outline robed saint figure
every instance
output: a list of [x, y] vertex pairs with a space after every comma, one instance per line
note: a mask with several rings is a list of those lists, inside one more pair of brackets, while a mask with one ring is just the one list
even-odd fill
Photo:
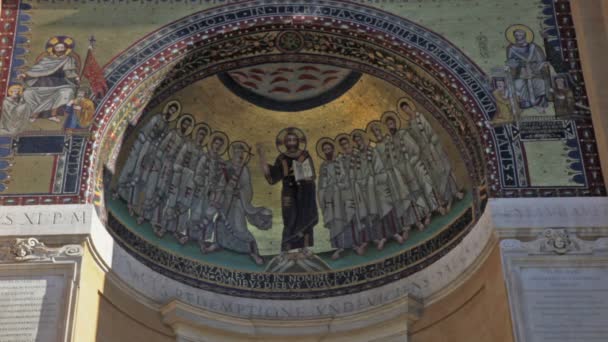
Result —
[[313, 246], [313, 228], [318, 222], [318, 214], [316, 198], [315, 180], [316, 176], [312, 159], [306, 148], [306, 138], [303, 132], [298, 128], [288, 127], [279, 132], [276, 139], [276, 146], [280, 153], [273, 165], [267, 164], [263, 148], [258, 145], [261, 166], [267, 181], [272, 185], [282, 181], [281, 202], [284, 227], [282, 237], [281, 251], [287, 251], [294, 249], [303, 249], [305, 253], [310, 253], [308, 247]]

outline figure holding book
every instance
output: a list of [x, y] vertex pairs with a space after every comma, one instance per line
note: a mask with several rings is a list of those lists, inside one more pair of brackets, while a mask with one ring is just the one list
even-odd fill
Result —
[[280, 131], [276, 139], [276, 146], [280, 153], [273, 165], [268, 164], [261, 144], [257, 146], [262, 170], [269, 184], [273, 185], [281, 181], [282, 183], [281, 202], [284, 227], [282, 237], [281, 250], [285, 252], [294, 249], [302, 249], [304, 253], [308, 255], [313, 254], [307, 249], [313, 245], [313, 228], [318, 222], [318, 215], [316, 199], [315, 175], [313, 162], [306, 148], [306, 137], [300, 129], [293, 127], [289, 127]]

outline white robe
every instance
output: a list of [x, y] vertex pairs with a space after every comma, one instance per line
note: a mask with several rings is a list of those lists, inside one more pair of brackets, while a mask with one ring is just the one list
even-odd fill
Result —
[[[222, 218], [217, 221], [217, 243], [223, 248], [239, 253], [258, 253], [257, 244], [253, 236], [248, 228], [248, 222], [260, 229], [266, 230], [271, 228], [272, 224], [272, 211], [264, 207], [256, 207], [252, 205], [253, 191], [249, 171], [245, 165], [241, 172], [240, 168], [230, 167], [228, 171], [229, 177], [233, 179], [235, 187], [230, 184], [224, 188], [225, 192], [223, 198], [221, 212]], [[227, 183], [221, 183], [223, 187]]]
[[438, 137], [427, 120], [421, 113], [416, 113], [415, 119], [410, 124], [411, 131], [412, 136], [420, 148], [420, 154], [429, 172], [433, 185], [435, 196], [438, 200], [440, 205], [445, 205], [452, 200], [455, 195], [459, 192], [448, 156], [443, 147]]
[[[26, 88], [23, 95], [31, 113], [34, 114], [55, 109], [61, 106], [68, 104], [74, 97], [76, 85], [71, 80], [78, 76], [77, 63], [76, 59], [70, 55], [59, 57], [46, 56], [41, 59], [25, 73], [27, 78], [25, 79]], [[66, 78], [63, 84], [52, 86], [41, 86], [38, 81], [40, 78], [50, 76], [62, 70]]]
[[5, 97], [2, 107], [2, 111], [0, 119], [0, 135], [7, 134], [11, 135], [16, 134], [23, 130], [27, 124], [30, 116], [30, 110], [25, 101], [24, 98], [14, 99], [10, 97]]

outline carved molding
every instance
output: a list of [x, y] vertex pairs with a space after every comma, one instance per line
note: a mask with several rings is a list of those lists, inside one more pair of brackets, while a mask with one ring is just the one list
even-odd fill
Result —
[[29, 238], [17, 238], [11, 245], [0, 247], [0, 260], [5, 261], [15, 261], [19, 262], [32, 261], [52, 261], [57, 258], [68, 258], [81, 257], [83, 254], [83, 248], [79, 245], [66, 245], [59, 247], [48, 247], [36, 238], [31, 237]]
[[580, 254], [592, 254], [597, 251], [603, 251], [608, 250], [608, 238], [600, 238], [596, 240], [583, 240], [574, 234], [569, 233], [567, 229], [559, 228], [549, 228], [538, 234], [535, 240], [527, 242], [523, 242], [519, 240], [511, 239], [502, 240], [500, 244], [502, 251], [507, 253], [512, 252], [524, 252], [530, 255], [549, 255]]
[[220, 340], [224, 337], [223, 332], [228, 331], [232, 334], [263, 340], [267, 338], [284, 339], [306, 336], [312, 339], [331, 340], [357, 329], [365, 328], [364, 336], [359, 336], [359, 340], [371, 341], [371, 338], [381, 337], [376, 341], [387, 341], [390, 336], [399, 336], [401, 341], [407, 341], [407, 332], [410, 325], [421, 317], [423, 306], [422, 302], [408, 293], [398, 299], [381, 307], [350, 315], [335, 315], [317, 318], [282, 320], [272, 319], [246, 318], [224, 315], [201, 309], [178, 300], [173, 300], [160, 309], [164, 322], [173, 328], [178, 341], [198, 342], [215, 341]]

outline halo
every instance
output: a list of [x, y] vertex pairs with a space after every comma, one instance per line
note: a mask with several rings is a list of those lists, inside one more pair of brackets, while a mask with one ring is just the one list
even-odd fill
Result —
[[299, 144], [298, 149], [298, 153], [306, 149], [307, 143], [306, 137], [304, 133], [301, 129], [294, 127], [288, 127], [283, 129], [277, 134], [275, 143], [276, 147], [279, 152], [284, 154], [288, 153], [284, 145], [284, 139], [287, 134], [295, 134], [298, 138]]
[[221, 149], [218, 153], [220, 156], [225, 154], [230, 144], [229, 138], [228, 138], [227, 134], [221, 131], [215, 131], [210, 135], [209, 139], [209, 143], [211, 146], [215, 138], [220, 138], [225, 141]]
[[230, 160], [232, 160], [233, 156], [233, 152], [232, 151], [234, 147], [239, 146], [243, 146], [244, 150], [244, 151], [248, 152], [247, 155], [246, 159], [244, 160], [244, 164], [247, 164], [252, 156], [251, 151], [251, 147], [246, 142], [242, 141], [235, 141], [231, 143], [228, 149], [228, 155]]
[[333, 145], [335, 151], [336, 149], [336, 143], [333, 139], [326, 137], [322, 137], [324, 138], [319, 139], [316, 145], [316, 150], [317, 154], [322, 160], [326, 160], [326, 158], [322, 149], [323, 145], [327, 143]]
[[[352, 131], [350, 135], [351, 139], [351, 140], [355, 145], [356, 143], [354, 137], [357, 134], [361, 134], [366, 143], [369, 143], [369, 138], [366, 131], [365, 131], [361, 129], [356, 129]], [[357, 147], [358, 149], [358, 146]]]
[[195, 121], [192, 115], [190, 114], [183, 114], [177, 121], [176, 126], [176, 130], [177, 130], [179, 134], [181, 134], [180, 129], [182, 121], [188, 118], [190, 119], [192, 123], [190, 126], [183, 135], [183, 136], [187, 136], [191, 134], [193, 130], [195, 122]]
[[339, 141], [344, 138], [348, 139], [352, 144], [352, 139], [350, 135], [345, 133], [343, 133], [336, 136], [335, 140], [334, 140], [341, 152], [345, 153], [345, 152], [339, 142]]
[[[170, 119], [165, 121], [169, 122], [174, 121], [180, 115], [182, 108], [181, 103], [177, 100], [174, 100], [167, 102], [163, 108], [162, 114], [168, 112], [168, 108], [172, 105], [177, 105], [178, 108], [177, 111], [169, 118]], [[164, 120], [164, 116], [163, 114], [163, 118]]]
[[372, 128], [376, 126], [380, 127], [381, 130], [383, 135], [384, 136], [388, 135], [388, 129], [384, 123], [382, 121], [378, 120], [374, 120], [374, 121], [369, 122], [366, 128], [367, 136], [369, 140], [374, 142], [377, 143], [377, 140], [372, 130]]
[[524, 31], [526, 34], [526, 42], [531, 44], [534, 40], [535, 35], [531, 28], [525, 25], [521, 24], [514, 24], [516, 25], [512, 25], [506, 29], [505, 34], [506, 40], [510, 42], [508, 43], [514, 44], [516, 43], [514, 35], [514, 32], [518, 30]]
[[380, 121], [386, 125], [386, 121], [390, 118], [394, 119], [398, 130], [399, 128], [400, 130], [402, 123], [401, 117], [395, 112], [393, 111], [388, 111], [384, 113], [383, 113], [381, 117]]
[[75, 43], [73, 38], [68, 36], [56, 36], [52, 37], [47, 41], [45, 45], [45, 49], [49, 54], [54, 55], [53, 51], [53, 47], [59, 43], [64, 44], [66, 48], [65, 55], [69, 55], [75, 47]]
[[7, 90], [7, 94], [8, 94], [14, 89], [19, 89], [19, 94], [22, 95], [23, 93], [23, 86], [20, 84], [14, 84], [10, 86], [9, 87]]
[[402, 97], [404, 98], [399, 99], [397, 103], [397, 108], [400, 113], [402, 111], [401, 107], [403, 103], [407, 103], [412, 109], [412, 110], [416, 111], [417, 109], [417, 107], [415, 103], [412, 99], [406, 97]]
[[205, 123], [199, 123], [194, 126], [192, 133], [192, 139], [195, 140], [199, 130], [204, 129], [208, 132], [207, 133], [203, 141], [200, 145], [200, 147], [203, 147], [208, 144], [209, 138], [212, 132], [210, 126]]

